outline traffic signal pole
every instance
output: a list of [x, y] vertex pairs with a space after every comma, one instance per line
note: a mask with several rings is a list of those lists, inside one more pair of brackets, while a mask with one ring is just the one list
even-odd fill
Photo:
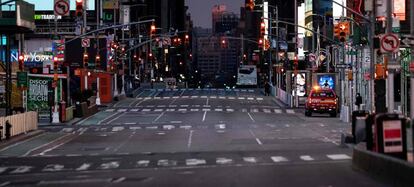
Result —
[[[387, 91], [388, 111], [389, 113], [393, 113], [394, 111], [394, 70], [392, 69], [388, 69], [388, 73], [387, 80], [388, 84]], [[392, 23], [393, 19], [392, 18], [392, 12], [393, 0], [387, 0], [386, 5], [387, 9], [386, 10], [386, 32], [387, 34], [392, 33]], [[394, 64], [394, 60], [392, 56], [392, 53], [387, 53], [386, 55], [387, 59], [390, 63], [388, 64]]]
[[[414, 118], [414, 72], [411, 72], [410, 81], [410, 91], [411, 95], [410, 100], [410, 117], [412, 121]], [[414, 36], [414, 0], [411, 0], [410, 3], [410, 32], [411, 36]], [[414, 45], [411, 45], [411, 64], [414, 63]]]

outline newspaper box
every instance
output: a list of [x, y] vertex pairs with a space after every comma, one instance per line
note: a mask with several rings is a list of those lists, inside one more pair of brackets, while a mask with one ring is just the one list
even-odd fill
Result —
[[376, 116], [375, 123], [375, 133], [374, 137], [375, 143], [375, 149], [379, 152], [391, 156], [402, 159], [407, 160], [406, 131], [406, 118], [401, 117], [397, 114], [380, 114]]

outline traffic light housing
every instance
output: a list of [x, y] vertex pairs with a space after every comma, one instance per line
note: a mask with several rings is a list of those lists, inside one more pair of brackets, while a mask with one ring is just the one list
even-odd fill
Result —
[[83, 15], [83, 0], [76, 0], [76, 10], [75, 12], [77, 17], [82, 17]]
[[88, 54], [85, 52], [83, 55], [83, 60], [84, 68], [88, 68], [89, 64], [88, 65], [89, 59]]
[[55, 55], [53, 58], [53, 62], [54, 76], [54, 81], [57, 81], [58, 79], [58, 73], [57, 75], [58, 67], [58, 59]]
[[189, 43], [189, 35], [187, 33], [185, 36], [185, 44], [188, 45]]
[[19, 69], [21, 71], [25, 70], [24, 69], [24, 55], [19, 55], [18, 59]]
[[338, 24], [339, 30], [339, 41], [343, 43], [346, 41], [350, 33], [350, 31], [349, 22], [341, 22]]
[[254, 10], [255, 4], [254, 0], [249, 0], [246, 4], [245, 6], [247, 10], [251, 11]]
[[228, 43], [226, 39], [227, 38], [222, 37], [220, 40], [220, 44], [221, 48], [227, 48], [228, 47], [227, 43]]
[[375, 80], [374, 80], [375, 102], [375, 111], [377, 114], [380, 113], [385, 113], [387, 112], [386, 103], [386, 80], [384, 79], [377, 79]]
[[263, 43], [264, 43], [262, 38], [261, 37], [258, 41], [258, 48], [261, 49], [263, 48]]
[[100, 68], [101, 64], [100, 65], [101, 61], [100, 57], [98, 54], [95, 58], [95, 66], [96, 68]]
[[150, 35], [151, 37], [155, 36], [156, 32], [156, 28], [155, 23], [152, 23], [150, 27]]

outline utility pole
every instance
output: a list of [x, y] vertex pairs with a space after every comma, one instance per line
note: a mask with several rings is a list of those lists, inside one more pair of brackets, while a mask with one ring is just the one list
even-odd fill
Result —
[[[392, 69], [387, 70], [389, 71], [387, 79], [388, 83], [387, 91], [388, 111], [389, 113], [393, 113], [394, 111], [394, 70]], [[392, 33], [392, 20], [393, 22], [392, 16], [392, 12], [393, 0], [387, 0], [386, 5], [386, 33], [388, 34]], [[389, 64], [394, 64], [394, 60], [392, 56], [392, 53], [387, 53], [386, 56], [387, 60], [391, 63]]]
[[[294, 31], [295, 35], [295, 47], [294, 52], [295, 60], [298, 60], [297, 54], [298, 38], [298, 12], [297, 7], [298, 9], [297, 2], [299, 0], [294, 0], [294, 21], [295, 27]], [[298, 88], [297, 81], [297, 75], [295, 75], [294, 78], [294, 83], [295, 91], [294, 89], [295, 95], [295, 102], [294, 102], [296, 107], [300, 106], [299, 105], [299, 98], [297, 92]]]
[[[410, 100], [410, 117], [413, 121], [414, 117], [414, 72], [411, 72], [410, 81], [410, 91], [411, 95]], [[411, 0], [410, 3], [410, 32], [411, 36], [414, 36], [414, 0]], [[411, 64], [413, 64], [414, 62], [414, 45], [411, 45]]]

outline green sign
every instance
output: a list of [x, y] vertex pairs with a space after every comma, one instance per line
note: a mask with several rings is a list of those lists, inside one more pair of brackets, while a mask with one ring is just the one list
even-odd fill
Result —
[[17, 86], [20, 87], [25, 87], [25, 89], [28, 85], [28, 76], [27, 72], [17, 72]]

